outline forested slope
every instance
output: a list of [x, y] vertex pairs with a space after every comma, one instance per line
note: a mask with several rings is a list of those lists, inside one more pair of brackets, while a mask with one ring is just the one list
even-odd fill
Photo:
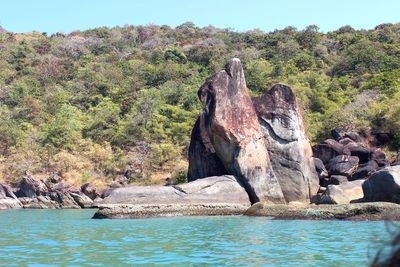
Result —
[[169, 177], [184, 179], [187, 167], [186, 158], [191, 129], [201, 110], [196, 91], [209, 75], [222, 68], [230, 57], [239, 57], [244, 65], [248, 86], [253, 95], [260, 94], [276, 82], [283, 82], [293, 87], [300, 103], [308, 134], [313, 143], [328, 136], [331, 129], [336, 127], [363, 132], [388, 132], [394, 139], [387, 149], [396, 150], [400, 145], [400, 24], [382, 24], [371, 30], [355, 30], [348, 25], [330, 33], [321, 33], [316, 25], [312, 25], [300, 30], [290, 27], [268, 33], [257, 30], [242, 32], [211, 27], [199, 28], [191, 23], [186, 23], [174, 28], [167, 26], [129, 26], [78, 31], [66, 35], [61, 33], [50, 35], [36, 32], [23, 34], [11, 33], [0, 27], [0, 180], [15, 182], [26, 172], [43, 178], [57, 172], [65, 179], [77, 184], [90, 181], [100, 186], [125, 175], [133, 183], [158, 183]]

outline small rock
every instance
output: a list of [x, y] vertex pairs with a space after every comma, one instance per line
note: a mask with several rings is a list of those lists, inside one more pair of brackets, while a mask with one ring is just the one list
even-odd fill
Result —
[[91, 199], [94, 200], [98, 197], [100, 196], [96, 189], [93, 185], [89, 183], [85, 183], [85, 184], [81, 186], [81, 191], [87, 196]]
[[354, 172], [354, 173], [349, 179], [350, 181], [360, 179], [364, 179], [366, 178], [378, 169], [379, 167], [375, 160], [371, 160], [367, 163], [359, 165], [358, 169]]
[[313, 160], [315, 167], [317, 173], [320, 179], [325, 178], [327, 178], [329, 176], [328, 172], [325, 167], [323, 163], [320, 159], [316, 158], [313, 158]]

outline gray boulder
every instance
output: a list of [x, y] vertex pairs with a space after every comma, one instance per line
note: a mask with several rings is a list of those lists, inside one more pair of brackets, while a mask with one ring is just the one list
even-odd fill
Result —
[[367, 179], [363, 185], [364, 198], [369, 201], [385, 201], [389, 202], [400, 203], [400, 165], [395, 166], [387, 167], [374, 173]]
[[305, 133], [303, 122], [296, 100], [296, 98], [291, 88], [282, 84], [275, 84], [272, 88], [259, 97], [253, 98], [253, 103], [257, 113], [259, 122], [263, 131], [265, 143], [270, 156], [273, 170], [282, 189], [286, 202], [296, 201], [307, 202], [317, 193], [319, 186], [319, 179], [315, 169], [314, 161], [312, 157], [312, 149], [309, 141]]
[[344, 183], [338, 185], [328, 185], [327, 189], [322, 195], [320, 200], [320, 204], [347, 204], [362, 199], [364, 195], [362, 185], [364, 182], [364, 180], [358, 180], [350, 182]]
[[234, 176], [225, 175], [227, 176], [217, 176], [200, 179], [184, 184], [176, 186], [132, 186], [114, 189], [110, 195], [101, 201], [95, 201], [95, 205], [99, 207], [99, 211], [94, 216], [94, 218], [133, 218], [144, 217], [167, 216], [190, 215], [241, 215], [252, 205], [245, 190]]
[[341, 155], [333, 158], [329, 161], [328, 166], [328, 170], [331, 175], [343, 175], [348, 177], [352, 175], [356, 170], [358, 167], [359, 160], [358, 157], [345, 155]]
[[21, 202], [18, 200], [13, 198], [5, 197], [0, 199], [0, 210], [9, 209], [18, 209], [23, 207]]
[[183, 204], [194, 203], [198, 204], [225, 203], [236, 203], [250, 206], [249, 198], [245, 190], [234, 176], [226, 175], [224, 176], [216, 176], [200, 179], [184, 184], [173, 186], [132, 186], [116, 188], [110, 193], [110, 195], [102, 200], [98, 205], [109, 204], [175, 204], [179, 203]]

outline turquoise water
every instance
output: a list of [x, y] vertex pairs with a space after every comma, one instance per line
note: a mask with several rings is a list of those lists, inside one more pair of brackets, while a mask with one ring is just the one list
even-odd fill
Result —
[[125, 220], [91, 220], [94, 210], [10, 210], [0, 212], [0, 265], [12, 266], [110, 266], [141, 265], [209, 266], [366, 266], [382, 242], [388, 240], [389, 236], [385, 222], [312, 221], [281, 221], [260, 217], [183, 217]]

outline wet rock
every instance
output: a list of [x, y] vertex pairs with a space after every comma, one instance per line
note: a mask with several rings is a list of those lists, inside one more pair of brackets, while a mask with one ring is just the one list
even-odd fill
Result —
[[395, 166], [387, 167], [374, 173], [367, 179], [363, 185], [364, 198], [369, 201], [385, 201], [389, 202], [400, 203], [400, 166]]
[[362, 185], [364, 182], [364, 180], [358, 180], [350, 182], [344, 183], [338, 185], [329, 185], [326, 191], [321, 197], [320, 204], [347, 204], [353, 201], [356, 201], [362, 199], [364, 195], [363, 192]]
[[296, 201], [309, 202], [311, 197], [317, 194], [319, 186], [319, 179], [315, 169], [311, 146], [305, 134], [302, 117], [299, 111], [295, 96], [291, 88], [282, 84], [275, 84], [272, 88], [259, 97], [253, 98], [253, 102], [258, 118], [260, 124], [264, 134], [264, 138], [270, 157], [273, 171], [278, 180], [284, 196], [287, 203]]
[[348, 177], [352, 175], [355, 171], [357, 169], [359, 160], [358, 157], [351, 156], [345, 155], [341, 155], [331, 159], [328, 164], [328, 170], [331, 175], [343, 175]]
[[204, 122], [204, 128], [206, 130], [216, 154], [228, 173], [237, 176], [243, 184], [252, 202], [265, 201], [277, 203], [281, 203], [285, 202], [281, 187], [273, 171], [268, 152], [263, 139], [264, 134], [258, 122], [257, 115], [247, 89], [244, 74], [240, 60], [235, 58], [229, 61], [224, 70], [217, 73], [207, 80], [201, 87], [198, 94], [204, 108], [200, 118], [200, 122]]

